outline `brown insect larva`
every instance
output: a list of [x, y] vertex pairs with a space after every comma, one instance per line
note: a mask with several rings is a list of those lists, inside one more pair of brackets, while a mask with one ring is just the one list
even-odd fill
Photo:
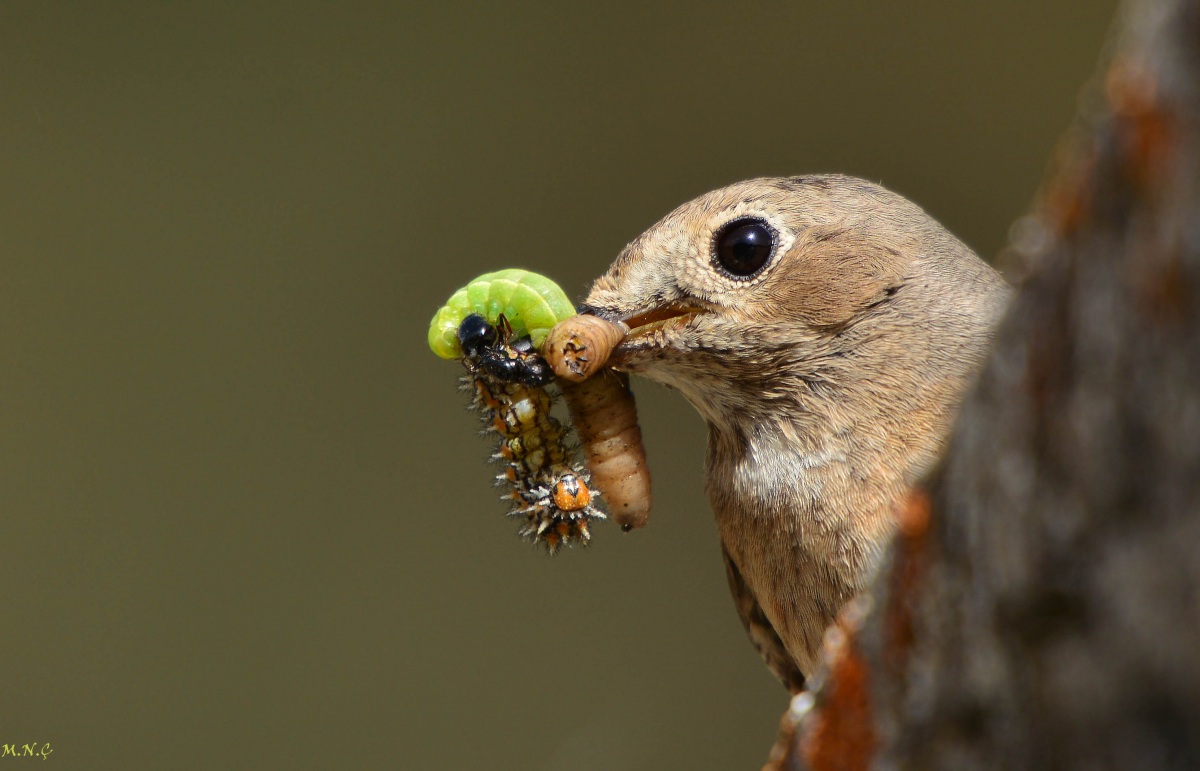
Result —
[[469, 382], [475, 393], [475, 404], [483, 414], [485, 425], [501, 437], [495, 459], [505, 464], [505, 472], [498, 477], [498, 483], [509, 485], [510, 491], [506, 497], [512, 501], [511, 515], [522, 517], [527, 521], [520, 533], [545, 546], [553, 554], [561, 544], [590, 541], [590, 520], [606, 518], [594, 505], [595, 494], [589, 489], [587, 472], [572, 463], [566, 441], [567, 429], [550, 415], [551, 396], [544, 388], [500, 380], [478, 368]]
[[593, 315], [578, 315], [560, 322], [552, 328], [543, 346], [543, 354], [559, 378], [574, 382], [582, 382], [603, 367], [613, 350], [623, 338], [627, 330], [620, 325], [605, 320]]
[[557, 375], [576, 432], [581, 441], [593, 482], [602, 490], [611, 516], [625, 531], [647, 524], [651, 508], [651, 483], [633, 396], [628, 384], [628, 376], [603, 366], [626, 332], [621, 326], [590, 315], [578, 315], [558, 323], [551, 331], [541, 351]]

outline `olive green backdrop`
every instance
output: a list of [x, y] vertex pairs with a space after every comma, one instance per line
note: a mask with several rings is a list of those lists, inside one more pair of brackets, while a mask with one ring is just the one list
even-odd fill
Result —
[[551, 274], [578, 298], [624, 244], [677, 204], [721, 184], [757, 175], [839, 171], [870, 177], [913, 198], [988, 257], [1026, 206], [1103, 46], [1114, 2], [1082, 1], [940, 2], [482, 4], [4, 3], [0, 15], [0, 744], [50, 743], [49, 768], [757, 769], [787, 700], [746, 640], [728, 597], [711, 517], [702, 493], [703, 425], [679, 397], [636, 382], [657, 503], [649, 529], [626, 536], [601, 525], [591, 547], [548, 558], [519, 541], [496, 496], [484, 443], [454, 384], [459, 370], [426, 350], [427, 320], [451, 291], [482, 271], [515, 265]]

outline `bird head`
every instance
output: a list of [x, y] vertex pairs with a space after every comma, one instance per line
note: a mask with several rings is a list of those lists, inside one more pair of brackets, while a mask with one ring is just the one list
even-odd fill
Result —
[[613, 359], [618, 366], [679, 390], [717, 430], [744, 433], [749, 425], [789, 423], [803, 433], [854, 430], [855, 424], [882, 419], [887, 425], [918, 424], [892, 432], [895, 441], [928, 428], [931, 418], [942, 424], [983, 351], [988, 331], [1000, 307], [1005, 285], [994, 272], [915, 204], [872, 183], [842, 175], [753, 179], [708, 193], [674, 210], [629, 245], [592, 287], [583, 310], [627, 325], [630, 330]]

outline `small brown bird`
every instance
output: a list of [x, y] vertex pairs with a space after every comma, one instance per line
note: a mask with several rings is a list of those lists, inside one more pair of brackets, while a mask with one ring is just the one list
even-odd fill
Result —
[[842, 175], [755, 179], [714, 191], [676, 209], [630, 244], [592, 288], [583, 310], [631, 328], [612, 361], [620, 368], [650, 378], [682, 393], [708, 423], [707, 492], [714, 510], [736, 607], [752, 640], [772, 670], [795, 693], [814, 670], [823, 633], [845, 602], [865, 588], [895, 528], [895, 509], [907, 487], [931, 467], [941, 451], [957, 408], [987, 352], [991, 332], [1005, 305], [1009, 290], [999, 275], [916, 205], [874, 184]]

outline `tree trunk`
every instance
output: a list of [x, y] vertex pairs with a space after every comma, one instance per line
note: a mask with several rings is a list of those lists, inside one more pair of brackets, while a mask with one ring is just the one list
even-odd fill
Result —
[[1026, 275], [974, 395], [965, 404], [943, 466], [902, 512], [902, 533], [872, 593], [848, 609], [844, 624], [827, 638], [827, 672], [780, 768], [1027, 769], [1200, 769], [1200, 0], [1136, 0], [1126, 4], [1110, 61], [1090, 90], [1034, 214], [1017, 223], [1007, 261]]

